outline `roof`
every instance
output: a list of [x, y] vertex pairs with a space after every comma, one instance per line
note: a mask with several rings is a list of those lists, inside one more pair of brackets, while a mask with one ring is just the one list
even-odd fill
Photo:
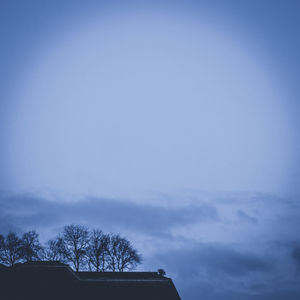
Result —
[[172, 300], [181, 300], [171, 278], [159, 275], [155, 272], [75, 272], [67, 265], [59, 263], [47, 262], [35, 262], [33, 263], [18, 264], [12, 268], [0, 267], [0, 285], [4, 287], [4, 299], [2, 291], [0, 296], [2, 300], [30, 299], [81, 300], [115, 300], [119, 299]]
[[158, 273], [154, 272], [77, 272], [76, 274], [81, 278], [79, 279], [88, 280], [109, 280], [113, 279], [118, 280], [163, 280], [167, 279], [166, 277], [158, 275]]

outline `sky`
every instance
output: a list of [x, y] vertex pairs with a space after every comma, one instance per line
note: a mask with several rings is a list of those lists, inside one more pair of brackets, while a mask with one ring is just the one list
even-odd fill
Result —
[[67, 224], [77, 223], [121, 234], [129, 238], [144, 256], [140, 270], [155, 270], [162, 267], [173, 278], [182, 299], [299, 299], [300, 242], [297, 229], [299, 225], [299, 122], [298, 117], [299, 105], [300, 5], [298, 1], [130, 1], [29, 1], [2, 1], [0, 12], [0, 96], [0, 142], [0, 228], [2, 233], [37, 229], [43, 242], [53, 237]]

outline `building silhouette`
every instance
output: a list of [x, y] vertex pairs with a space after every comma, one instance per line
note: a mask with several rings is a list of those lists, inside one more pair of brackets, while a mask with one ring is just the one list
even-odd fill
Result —
[[119, 299], [146, 300], [179, 300], [181, 299], [171, 279], [166, 277], [161, 274], [154, 272], [75, 272], [67, 265], [57, 262], [43, 262], [18, 263], [13, 267], [7, 267], [0, 264], [0, 299], [5, 300], [24, 300], [28, 299], [33, 300], [37, 299], [54, 300], [115, 300]]

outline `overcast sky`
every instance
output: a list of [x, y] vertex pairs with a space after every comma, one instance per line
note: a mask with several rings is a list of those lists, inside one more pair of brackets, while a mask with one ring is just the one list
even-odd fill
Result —
[[300, 5], [298, 1], [92, 1], [47, 1], [1, 1], [0, 18], [1, 47], [0, 52], [0, 115], [1, 119], [0, 138], [0, 224], [2, 233], [38, 229], [43, 241], [56, 235], [64, 225], [74, 222], [123, 234], [132, 240], [144, 257], [140, 270], [154, 270], [162, 266], [174, 280], [183, 299], [299, 299], [300, 240], [296, 230], [299, 226], [299, 107]]

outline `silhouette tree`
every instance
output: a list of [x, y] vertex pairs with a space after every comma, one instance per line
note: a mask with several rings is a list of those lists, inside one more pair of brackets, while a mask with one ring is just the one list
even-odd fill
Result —
[[23, 234], [20, 244], [21, 244], [20, 249], [20, 254], [22, 259], [26, 262], [32, 261], [34, 260], [38, 260], [42, 258], [43, 251], [43, 247], [41, 245], [39, 241], [39, 236], [35, 230], [33, 230]]
[[2, 262], [2, 258], [4, 249], [5, 241], [4, 237], [1, 233], [0, 235], [0, 262]]
[[19, 261], [20, 261], [21, 255], [21, 241], [15, 233], [11, 232], [4, 238], [2, 235], [1, 241], [1, 245], [0, 258], [1, 262], [7, 265], [12, 267], [13, 266]]
[[137, 266], [141, 261], [141, 257], [128, 240], [117, 234], [104, 234], [100, 229], [94, 229], [91, 233], [86, 226], [72, 224], [65, 227], [60, 235], [54, 239], [49, 240], [43, 248], [39, 241], [39, 236], [35, 230], [24, 233], [21, 239], [14, 233], [10, 233], [5, 237], [0, 234], [0, 261], [6, 265], [11, 266], [18, 262], [23, 261], [28, 262], [38, 260], [59, 261], [63, 263], [70, 263], [77, 273], [80, 269], [89, 269], [97, 272], [109, 270], [115, 272], [117, 271], [122, 272], [126, 270], [130, 270]]
[[141, 263], [141, 256], [137, 252], [132, 246], [128, 240], [115, 234], [111, 234], [108, 247], [109, 266], [108, 268], [113, 272], [117, 271], [122, 272], [125, 270], [130, 270], [134, 268], [137, 264]]
[[49, 240], [46, 244], [46, 246], [44, 252], [44, 258], [49, 261], [58, 261], [63, 263], [66, 261], [65, 256], [64, 242], [62, 237], [57, 237], [57, 238]]
[[88, 245], [86, 256], [87, 256], [89, 268], [96, 271], [97, 272], [101, 271], [105, 271], [107, 268], [107, 257], [109, 241], [110, 240], [108, 235], [104, 234], [101, 230], [94, 229], [91, 233], [90, 235], [89, 242], [89, 247]]
[[67, 261], [72, 263], [74, 268], [77, 273], [80, 268], [85, 262], [89, 239], [89, 231], [85, 226], [72, 224], [72, 225], [65, 226], [63, 232], [62, 236], [63, 244], [63, 255]]

